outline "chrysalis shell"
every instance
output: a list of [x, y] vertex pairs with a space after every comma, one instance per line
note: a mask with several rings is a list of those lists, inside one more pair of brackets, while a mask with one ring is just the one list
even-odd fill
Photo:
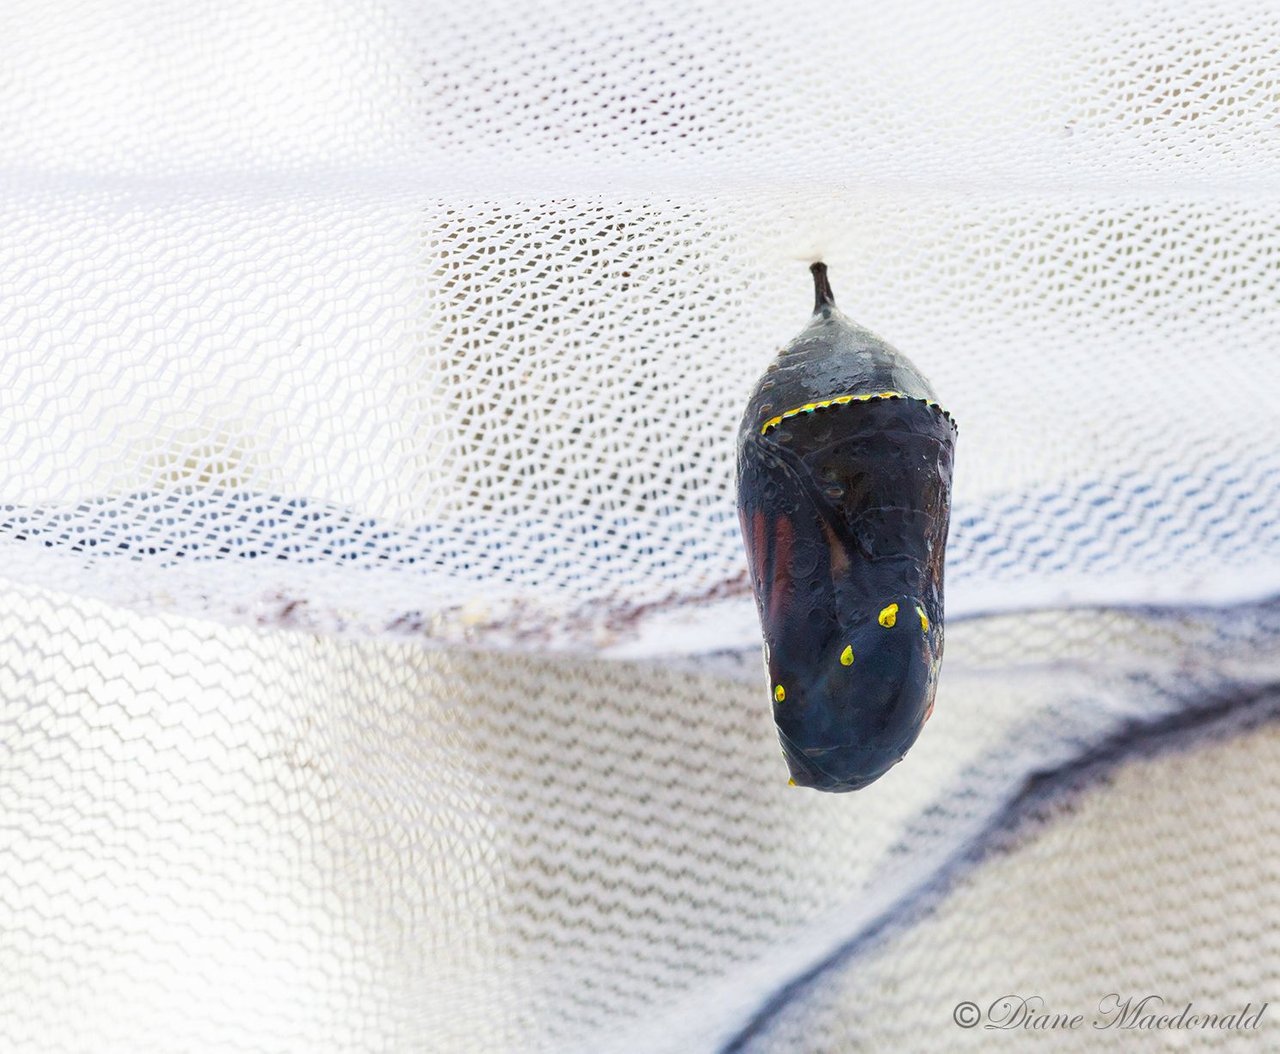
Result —
[[737, 473], [738, 506], [752, 582], [765, 639], [770, 697], [783, 750], [794, 784], [830, 791], [854, 791], [876, 780], [905, 755], [932, 711], [943, 647], [943, 576], [956, 426], [927, 381], [907, 358], [836, 309], [823, 263], [813, 264], [816, 305], [810, 323], [781, 353], [755, 387], [739, 429]]

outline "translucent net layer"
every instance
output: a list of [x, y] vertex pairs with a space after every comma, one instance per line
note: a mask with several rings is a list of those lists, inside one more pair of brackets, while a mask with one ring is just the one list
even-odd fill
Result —
[[753, 634], [731, 492], [732, 431], [754, 377], [807, 317], [807, 260], [827, 258], [842, 307], [915, 358], [961, 423], [949, 592], [954, 612], [1077, 601], [1192, 600], [1264, 592], [1279, 585], [1277, 359], [1280, 244], [1269, 53], [1274, 15], [1184, 11], [1172, 4], [1051, 10], [817, 8], [812, 17], [749, 6], [627, 15], [587, 3], [532, 22], [497, 4], [461, 17], [394, 5], [336, 13], [321, 5], [233, 6], [207, 24], [195, 13], [119, 9], [86, 4], [71, 21], [35, 10], [3, 48], [12, 84], [0, 100], [0, 392], [0, 536], [11, 577], [151, 610], [471, 643], [661, 651], [672, 635], [646, 626], [679, 613], [702, 648], [745, 646]]
[[[1251, 711], [1278, 680], [1276, 607], [1133, 614], [1086, 611], [979, 619], [957, 624], [948, 653], [947, 693], [909, 759], [855, 798], [790, 790], [756, 680], [759, 656], [716, 672], [669, 664], [550, 659], [270, 632], [134, 614], [33, 589], [6, 595], [0, 625], [10, 645], [0, 666], [4, 838], [0, 845], [0, 958], [12, 968], [0, 1005], [0, 1040], [8, 1050], [321, 1049], [560, 1051], [717, 1050], [734, 1039], [794, 980], [891, 918], [907, 926], [919, 916], [918, 898], [982, 846], [1025, 792], [1097, 753], [1123, 758], [1156, 730]], [[993, 979], [1005, 960], [998, 929], [979, 951], [964, 932], [942, 949], [951, 958], [982, 954]], [[1266, 857], [1270, 827], [1249, 825], [1240, 806], [1222, 812], [1231, 836]], [[1175, 867], [1176, 852], [1153, 841], [1152, 865]], [[1202, 981], [1198, 959], [1181, 965], [1186, 987]], [[920, 1005], [945, 1023], [951, 1005]], [[1074, 861], [1087, 882], [1091, 858]]]

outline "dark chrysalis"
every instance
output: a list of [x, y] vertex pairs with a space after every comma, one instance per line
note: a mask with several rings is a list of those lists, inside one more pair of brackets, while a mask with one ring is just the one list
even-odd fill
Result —
[[943, 647], [943, 577], [956, 427], [924, 377], [902, 354], [842, 314], [835, 306], [824, 263], [813, 264], [816, 310], [807, 327], [782, 351], [756, 386], [739, 429], [737, 474], [739, 514], [762, 628], [775, 720], [793, 784], [834, 792], [857, 790], [875, 781], [906, 754], [932, 710]]

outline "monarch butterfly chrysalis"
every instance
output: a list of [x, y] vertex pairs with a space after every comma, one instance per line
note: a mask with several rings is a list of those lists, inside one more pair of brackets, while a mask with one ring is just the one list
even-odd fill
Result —
[[774, 716], [793, 783], [828, 791], [854, 791], [876, 780], [906, 754], [932, 710], [943, 647], [943, 575], [956, 427], [926, 380], [904, 356], [837, 310], [823, 263], [812, 265], [816, 305], [811, 322], [778, 356], [755, 387], [739, 429], [737, 475], [739, 513], [763, 634]]

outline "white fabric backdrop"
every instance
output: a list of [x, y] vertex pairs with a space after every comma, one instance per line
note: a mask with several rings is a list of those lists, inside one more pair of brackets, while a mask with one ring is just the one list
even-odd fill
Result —
[[[916, 900], [1001, 829], [1027, 781], [1201, 709], [1246, 710], [1274, 688], [1275, 593], [1280, 592], [1280, 144], [1276, 122], [1280, 15], [1268, 4], [791, 5], [315, 3], [9, 5], [0, 15], [0, 708], [0, 962], [7, 967], [0, 1040], [14, 1050], [717, 1050], [738, 1038], [773, 1051], [972, 1043], [949, 1022], [951, 982], [919, 987], [922, 1032], [885, 1025], [921, 950], [973, 944], [948, 911], [916, 933]], [[905, 764], [853, 798], [788, 792], [770, 724], [731, 491], [732, 433], [750, 384], [809, 312], [808, 261], [826, 258], [841, 307], [913, 357], [960, 423], [948, 585], [951, 631], [935, 717]], [[1275, 983], [1270, 902], [1257, 896], [1250, 930], [1196, 930], [1261, 964], [1237, 986], [1258, 1002]], [[1267, 809], [1262, 732], [1213, 747]], [[1171, 943], [1167, 966], [1191, 998], [1214, 997], [1213, 962]], [[1173, 891], [1179, 857], [1157, 824], [1130, 833]], [[1269, 831], [1223, 811], [1233, 838], [1268, 860]], [[986, 984], [1002, 978], [1004, 937], [986, 929]], [[1034, 849], [1005, 861], [1034, 891]], [[795, 982], [844, 947], [817, 987]]]

